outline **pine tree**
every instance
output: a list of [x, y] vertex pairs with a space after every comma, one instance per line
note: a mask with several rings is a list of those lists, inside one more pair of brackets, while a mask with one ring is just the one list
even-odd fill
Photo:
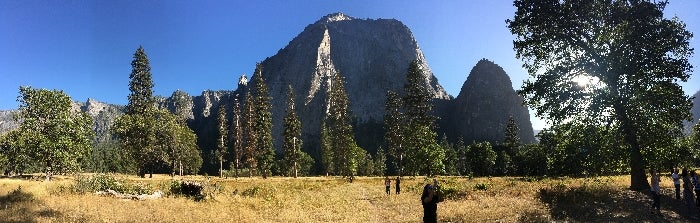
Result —
[[443, 160], [445, 156], [444, 152], [437, 143], [437, 135], [434, 129], [434, 124], [435, 118], [431, 115], [432, 111], [432, 107], [430, 95], [424, 85], [424, 75], [419, 65], [417, 59], [411, 62], [407, 71], [407, 81], [404, 87], [403, 107], [405, 108], [405, 126], [407, 127], [404, 138], [406, 143], [405, 148], [407, 159], [406, 167], [409, 172], [413, 174], [424, 173], [430, 176], [444, 172], [444, 165]]
[[255, 108], [254, 104], [255, 104], [253, 97], [250, 91], [246, 91], [245, 100], [243, 117], [243, 121], [242, 125], [243, 129], [242, 134], [243, 132], [243, 144], [245, 152], [245, 161], [246, 165], [249, 169], [249, 176], [252, 177], [254, 172], [257, 168], [257, 156], [256, 145], [257, 137], [255, 129]]
[[394, 166], [397, 170], [399, 176], [402, 176], [402, 172], [404, 167], [405, 149], [404, 137], [403, 136], [405, 118], [401, 111], [402, 103], [401, 99], [396, 92], [388, 91], [386, 96], [384, 121], [385, 135], [385, 141], [388, 147], [388, 153]]
[[331, 143], [330, 133], [329, 133], [325, 119], [323, 119], [321, 126], [320, 140], [321, 148], [321, 157], [320, 161], [321, 163], [322, 169], [327, 177], [331, 174], [334, 174], [334, 167], [335, 165], [333, 161], [335, 156]]
[[152, 81], [150, 63], [144, 49], [140, 46], [134, 54], [134, 59], [131, 63], [132, 69], [130, 76], [130, 81], [129, 85], [130, 93], [128, 97], [129, 104], [126, 107], [126, 114], [145, 114], [155, 107], [155, 103], [152, 89], [154, 85]]
[[231, 127], [231, 131], [233, 136], [233, 140], [232, 147], [234, 158], [233, 168], [235, 173], [235, 178], [238, 178], [238, 170], [240, 167], [240, 163], [243, 156], [243, 134], [241, 110], [240, 103], [238, 99], [238, 95], [235, 96], [234, 103], [234, 115], [233, 122]]
[[254, 129], [256, 137], [255, 143], [256, 149], [256, 157], [258, 165], [258, 168], [262, 173], [263, 178], [267, 178], [274, 163], [275, 152], [273, 147], [272, 132], [272, 126], [271, 99], [268, 88], [262, 76], [262, 65], [258, 63], [252, 78], [255, 83], [253, 90], [254, 96], [253, 102], [254, 110]]
[[223, 164], [225, 155], [227, 154], [228, 130], [225, 105], [221, 104], [218, 110], [217, 122], [218, 126], [218, 141], [217, 143], [218, 149], [216, 153], [219, 163], [219, 170], [220, 178], [223, 178]]
[[286, 163], [291, 166], [293, 177], [297, 179], [298, 171], [298, 163], [302, 152], [301, 149], [302, 145], [301, 134], [301, 124], [295, 111], [295, 106], [293, 89], [290, 84], [289, 89], [287, 106], [287, 114], [284, 120], [284, 155]]
[[358, 155], [365, 153], [356, 144], [352, 127], [350, 120], [349, 99], [345, 90], [343, 77], [337, 73], [331, 77], [331, 85], [329, 101], [329, 112], [327, 115], [327, 120], [330, 142], [334, 151], [334, 157], [333, 161], [339, 174], [352, 180], [357, 173]]
[[516, 155], [518, 149], [521, 145], [521, 143], [518, 133], [519, 135], [519, 129], [513, 117], [511, 115], [506, 126], [505, 132], [504, 145], [507, 149], [508, 155], [512, 156]]

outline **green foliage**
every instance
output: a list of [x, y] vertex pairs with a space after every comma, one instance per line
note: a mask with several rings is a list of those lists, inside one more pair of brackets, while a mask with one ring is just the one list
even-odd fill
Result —
[[131, 63], [132, 69], [131, 73], [129, 77], [130, 78], [129, 87], [130, 93], [128, 97], [129, 102], [126, 108], [126, 113], [131, 115], [138, 114], [144, 114], [149, 112], [149, 110], [155, 108], [155, 103], [152, 89], [154, 85], [152, 79], [150, 71], [151, 69], [149, 60], [143, 48], [140, 45], [134, 54], [133, 59]]
[[467, 154], [468, 159], [466, 163], [471, 173], [475, 176], [490, 176], [493, 172], [494, 164], [495, 166], [496, 155], [489, 142], [483, 142], [479, 143], [474, 143], [469, 146]]
[[[402, 100], [404, 111], [402, 122], [400, 116], [394, 120], [392, 125], [401, 124], [398, 128], [399, 134], [386, 132], [392, 137], [397, 137], [400, 150], [404, 151], [406, 157], [405, 162], [406, 172], [414, 175], [419, 174], [425, 174], [429, 176], [437, 174], [441, 174], [445, 172], [445, 166], [443, 161], [445, 157], [445, 151], [437, 144], [437, 134], [434, 129], [434, 124], [435, 118], [431, 115], [432, 111], [432, 107], [430, 95], [424, 85], [425, 76], [416, 59], [410, 63], [407, 72], [407, 81], [404, 87], [405, 94]], [[389, 108], [391, 113], [396, 111], [392, 104]]]
[[515, 35], [514, 48], [517, 52], [516, 56], [525, 62], [524, 67], [534, 79], [526, 81], [519, 92], [525, 99], [525, 103], [533, 107], [537, 114], [553, 121], [554, 126], [574, 122], [610, 127], [609, 136], [621, 137], [622, 146], [613, 148], [628, 151], [632, 190], [641, 190], [649, 188], [645, 172], [645, 159], [663, 152], [656, 148], [670, 146], [679, 135], [683, 120], [690, 118], [691, 103], [679, 84], [688, 80], [693, 69], [688, 59], [694, 53], [688, 42], [693, 36], [677, 18], [671, 19], [664, 18], [663, 11], [668, 2], [632, 1], [552, 1], [516, 0], [513, 5], [517, 8], [514, 18], [507, 21], [509, 30]]
[[224, 105], [220, 105], [218, 111], [217, 115], [218, 133], [218, 138], [216, 154], [219, 162], [219, 173], [221, 178], [223, 178], [223, 166], [224, 158], [228, 152], [227, 150], [228, 148], [228, 134], [229, 136], [228, 130], [226, 114], [226, 110]]
[[334, 166], [335, 173], [345, 177], [352, 177], [357, 175], [359, 160], [365, 157], [366, 151], [357, 146], [355, 139], [351, 122], [351, 113], [349, 109], [349, 100], [345, 88], [345, 83], [343, 77], [337, 73], [331, 77], [331, 88], [329, 94], [329, 111], [326, 118], [326, 123], [327, 138], [325, 143], [328, 143], [329, 149], [333, 150], [332, 162]]
[[301, 123], [297, 115], [295, 110], [294, 95], [292, 86], [290, 84], [289, 89], [287, 107], [287, 113], [284, 120], [284, 157], [285, 163], [289, 164], [289, 169], [291, 169], [293, 177], [296, 178], [298, 174], [298, 172], [300, 157], [302, 153], [301, 149], [303, 143], [301, 139]]
[[271, 102], [271, 97], [269, 93], [269, 90], [262, 76], [262, 65], [258, 63], [251, 81], [255, 83], [253, 87], [253, 101], [251, 101], [253, 108], [253, 115], [252, 132], [254, 130], [255, 140], [251, 141], [256, 148], [255, 157], [257, 164], [257, 168], [261, 171], [263, 178], [266, 178], [269, 174], [274, 163], [275, 152], [273, 147], [272, 134], [272, 115], [271, 111], [272, 107]]
[[113, 190], [119, 193], [128, 194], [149, 194], [153, 192], [153, 188], [150, 184], [132, 183], [124, 179], [117, 178], [110, 174], [103, 174], [101, 173], [90, 176], [82, 175], [76, 175], [75, 179], [75, 183], [69, 186], [69, 190], [70, 192], [82, 194], [87, 193], [93, 193], [99, 191]]
[[460, 174], [458, 171], [459, 158], [455, 146], [450, 143], [447, 138], [444, 134], [441, 140], [440, 139], [440, 144], [441, 148], [445, 151], [445, 160], [444, 158], [445, 172], [448, 176], [449, 175], [455, 176]]
[[202, 160], [199, 149], [196, 145], [197, 138], [193, 131], [186, 126], [182, 117], [173, 114], [163, 109], [157, 109], [152, 95], [152, 85], [149, 62], [144, 50], [140, 47], [135, 54], [132, 66], [129, 101], [126, 114], [119, 117], [113, 124], [111, 130], [118, 137], [122, 149], [127, 152], [137, 168], [139, 176], [144, 177], [146, 172], [153, 173], [157, 166], [170, 165], [173, 173], [177, 168], [181, 172], [196, 173], [201, 166]]
[[69, 96], [58, 90], [35, 89], [30, 87], [20, 87], [19, 110], [16, 120], [22, 122], [16, 132], [8, 133], [8, 138], [11, 142], [6, 143], [8, 150], [3, 151], [6, 155], [19, 156], [10, 161], [14, 163], [19, 160], [31, 161], [45, 170], [48, 178], [53, 173], [59, 173], [75, 171], [79, 170], [82, 159], [87, 159], [91, 150], [92, 141], [94, 136], [92, 119], [87, 114], [72, 111], [72, 102]]
[[120, 149], [120, 145], [118, 141], [114, 140], [110, 140], [106, 141], [100, 142], [94, 144], [90, 159], [87, 159], [84, 165], [87, 170], [91, 172], [99, 172], [103, 173], [105, 172], [120, 173], [135, 173], [135, 166], [131, 158], [125, 150]]
[[388, 155], [391, 162], [398, 171], [399, 175], [401, 175], [404, 167], [403, 159], [405, 155], [405, 151], [403, 141], [404, 122], [405, 118], [401, 111], [403, 105], [401, 99], [396, 92], [388, 91], [386, 95], [384, 123], [385, 134], [384, 136], [386, 144], [388, 148]]
[[334, 173], [334, 161], [333, 163], [334, 152], [332, 148], [330, 134], [326, 125], [325, 119], [321, 125], [321, 135], [320, 139], [321, 147], [321, 158], [320, 162], [321, 162], [322, 169], [325, 173], [327, 175]]

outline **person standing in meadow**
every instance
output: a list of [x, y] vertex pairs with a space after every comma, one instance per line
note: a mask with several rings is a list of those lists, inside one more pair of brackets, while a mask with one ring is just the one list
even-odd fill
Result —
[[386, 194], [389, 195], [390, 195], [390, 189], [391, 181], [387, 175], [385, 178], [385, 182]]
[[673, 180], [675, 188], [675, 193], [677, 201], [678, 200], [680, 200], [680, 178], [678, 174], [678, 169], [676, 168], [677, 169], [673, 169], [673, 171], [671, 175], [671, 177]]
[[691, 174], [691, 181], [694, 188], [694, 191], [696, 196], [696, 200], [695, 202], [696, 206], [700, 207], [700, 183], [698, 179], [698, 177], [695, 171], [692, 171]]
[[[395, 188], [397, 196], [399, 193], [400, 195], [400, 178], [401, 177], [397, 176], [395, 184]], [[699, 198], [700, 200], [700, 197]]]
[[658, 170], [650, 169], [651, 175], [651, 191], [653, 199], [652, 208], [655, 208], [660, 214], [660, 196], [661, 192], [660, 187], [660, 177], [658, 173]]
[[426, 184], [423, 192], [421, 198], [422, 205], [424, 210], [423, 222], [428, 223], [437, 223], [437, 203], [441, 202], [441, 198], [438, 192], [439, 191], [436, 179], [433, 184]]
[[693, 192], [693, 188], [689, 174], [687, 168], [683, 168], [681, 175], [683, 182], [683, 200], [686, 205], [688, 208], [688, 215], [689, 215], [691, 219], [697, 219], [696, 212], [694, 197]]

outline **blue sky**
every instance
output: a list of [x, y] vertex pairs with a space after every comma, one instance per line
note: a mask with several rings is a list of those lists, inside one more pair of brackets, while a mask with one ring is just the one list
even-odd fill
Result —
[[[204, 90], [235, 89], [239, 75], [252, 73], [255, 63], [275, 54], [307, 26], [327, 14], [341, 12], [356, 18], [394, 18], [400, 20], [411, 29], [432, 70], [449, 94], [456, 96], [472, 67], [483, 57], [500, 65], [510, 75], [515, 89], [519, 89], [528, 74], [521, 68], [522, 62], [516, 59], [512, 44], [513, 37], [506, 27], [505, 20], [512, 17], [515, 10], [510, 0], [422, 1], [333, 1], [325, 0], [303, 1], [166, 1], [136, 0], [132, 1], [84, 0], [67, 1], [27, 0], [0, 0], [0, 96], [0, 110], [17, 109], [18, 86], [26, 85], [38, 88], [62, 89], [75, 100], [84, 101], [90, 98], [117, 104], [126, 104], [131, 60], [134, 52], [142, 44], [150, 59], [156, 95], [168, 96], [177, 88], [198, 96]], [[690, 45], [699, 51], [700, 21], [700, 0], [672, 0], [665, 12], [667, 17], [678, 16], [696, 36]], [[697, 69], [688, 83], [682, 84], [687, 94], [694, 94], [699, 88], [700, 56], [694, 56], [691, 62]], [[534, 128], [541, 129], [545, 123], [532, 117]]]

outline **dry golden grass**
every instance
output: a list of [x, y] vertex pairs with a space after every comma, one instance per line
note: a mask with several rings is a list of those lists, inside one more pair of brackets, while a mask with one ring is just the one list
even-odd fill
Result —
[[[221, 189], [215, 193], [215, 198], [197, 202], [190, 198], [170, 196], [162, 199], [141, 201], [104, 197], [92, 194], [74, 194], [63, 190], [74, 182], [73, 177], [59, 177], [56, 181], [49, 182], [26, 179], [0, 178], [0, 221], [17, 222], [420, 222], [422, 217], [422, 207], [419, 200], [422, 188], [428, 180], [423, 177], [402, 179], [402, 194], [386, 196], [382, 177], [358, 177], [353, 184], [336, 177], [284, 178], [261, 179], [257, 178], [222, 179], [212, 177], [209, 183], [219, 185]], [[450, 187], [459, 193], [454, 199], [448, 199], [438, 205], [438, 216], [440, 222], [539, 222], [560, 221], [581, 222], [596, 221], [600, 222], [621, 221], [647, 222], [670, 221], [686, 221], [686, 215], [672, 208], [683, 209], [669, 197], [661, 201], [665, 212], [660, 216], [651, 214], [647, 197], [639, 193], [626, 191], [629, 180], [628, 176], [591, 179], [574, 179], [570, 178], [533, 180], [526, 178], [476, 178], [440, 177], [443, 187]], [[154, 175], [154, 178], [141, 179], [130, 176], [118, 176], [163, 189], [172, 178], [164, 175]], [[664, 180], [661, 185], [666, 188], [665, 195], [672, 193], [670, 180]], [[207, 178], [190, 176], [184, 179], [203, 181]], [[477, 185], [486, 186], [485, 190], [477, 189]]]

